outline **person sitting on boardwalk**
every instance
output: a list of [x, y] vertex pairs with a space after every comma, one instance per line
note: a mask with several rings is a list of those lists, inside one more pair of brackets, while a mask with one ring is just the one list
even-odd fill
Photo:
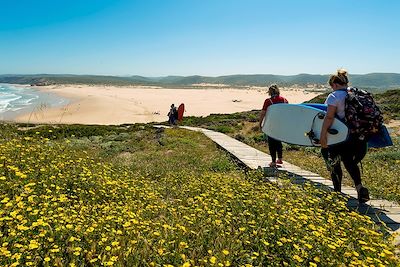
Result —
[[[282, 103], [288, 103], [287, 99], [281, 96], [280, 95], [280, 91], [277, 85], [273, 84], [269, 87], [268, 92], [269, 96], [270, 94], [270, 98], [267, 98], [264, 102], [263, 107], [260, 114], [259, 121], [260, 129], [262, 128], [262, 124], [265, 116], [267, 112], [268, 107], [273, 104]], [[268, 165], [271, 167], [277, 167], [277, 164], [282, 164], [283, 150], [281, 141], [279, 141], [275, 139], [268, 136], [267, 135], [267, 140], [270, 153], [272, 160], [272, 162]], [[276, 159], [277, 157], [278, 155], [278, 160]]]
[[321, 149], [321, 153], [325, 161], [333, 183], [335, 192], [341, 192], [341, 184], [343, 175], [340, 162], [342, 161], [344, 165], [354, 182], [358, 195], [358, 199], [361, 204], [369, 200], [369, 193], [367, 188], [363, 187], [361, 180], [361, 175], [358, 163], [365, 157], [367, 150], [367, 142], [364, 140], [360, 140], [356, 135], [350, 134], [348, 139], [343, 143], [328, 147], [327, 142], [327, 136], [328, 130], [332, 124], [335, 116], [342, 120], [345, 118], [345, 103], [349, 81], [347, 75], [347, 71], [343, 69], [339, 69], [336, 73], [331, 75], [329, 80], [329, 84], [334, 92], [329, 94], [325, 102], [328, 106], [326, 115], [323, 122], [320, 139]]

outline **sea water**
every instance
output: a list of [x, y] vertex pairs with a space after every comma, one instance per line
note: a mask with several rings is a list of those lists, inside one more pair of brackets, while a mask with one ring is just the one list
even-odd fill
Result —
[[68, 100], [57, 95], [45, 92], [41, 92], [33, 87], [7, 84], [0, 84], [0, 120], [11, 120], [22, 114], [31, 112], [38, 108], [45, 107], [55, 107], [60, 106], [67, 105], [69, 101]]

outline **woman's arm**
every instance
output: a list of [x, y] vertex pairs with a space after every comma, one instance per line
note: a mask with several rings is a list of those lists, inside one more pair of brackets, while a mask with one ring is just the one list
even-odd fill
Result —
[[327, 142], [327, 134], [328, 130], [332, 124], [334, 120], [336, 112], [337, 107], [332, 105], [328, 105], [327, 112], [325, 117], [323, 123], [321, 131], [320, 142], [322, 148], [326, 148], [328, 147]]
[[261, 131], [262, 128], [262, 123], [266, 114], [266, 110], [261, 110], [260, 116], [259, 119], [259, 125]]

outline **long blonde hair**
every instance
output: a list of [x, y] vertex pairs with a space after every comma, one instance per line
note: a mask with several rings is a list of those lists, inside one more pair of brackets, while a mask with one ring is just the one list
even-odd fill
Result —
[[331, 86], [335, 83], [341, 85], [346, 85], [349, 83], [348, 76], [348, 71], [342, 68], [340, 69], [338, 69], [334, 74], [330, 75], [329, 81], [328, 81]]

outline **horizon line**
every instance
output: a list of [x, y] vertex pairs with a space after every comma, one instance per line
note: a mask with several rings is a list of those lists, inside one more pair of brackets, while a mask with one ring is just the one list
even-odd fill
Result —
[[[176, 75], [172, 74], [164, 75], [151, 76], [135, 74], [118, 75], [108, 74], [87, 74], [57, 73], [35, 73], [13, 74], [7, 73], [5, 74], [0, 74], [0, 76], [33, 76], [48, 75], [52, 75], [56, 76], [58, 75], [63, 76], [61, 75], [82, 76], [101, 76], [106, 77], [104, 76], [117, 77], [131, 77], [136, 76], [148, 78], [153, 78], [172, 77], [197, 77], [195, 76], [204, 77], [212, 77], [214, 78], [226, 76], [234, 76], [243, 75], [247, 76], [260, 75], [265, 75], [286, 76], [309, 75], [322, 75], [320, 76], [332, 75], [330, 74], [301, 73], [295, 74], [284, 74], [262, 73], [239, 73], [233, 74], [215, 75], [217, 76], [211, 75], [202, 75], [198, 74], [184, 75]], [[349, 76], [356, 75], [382, 74], [400, 74], [396, 72], [371, 72], [369, 73], [352, 73], [354, 74], [349, 73]]]

